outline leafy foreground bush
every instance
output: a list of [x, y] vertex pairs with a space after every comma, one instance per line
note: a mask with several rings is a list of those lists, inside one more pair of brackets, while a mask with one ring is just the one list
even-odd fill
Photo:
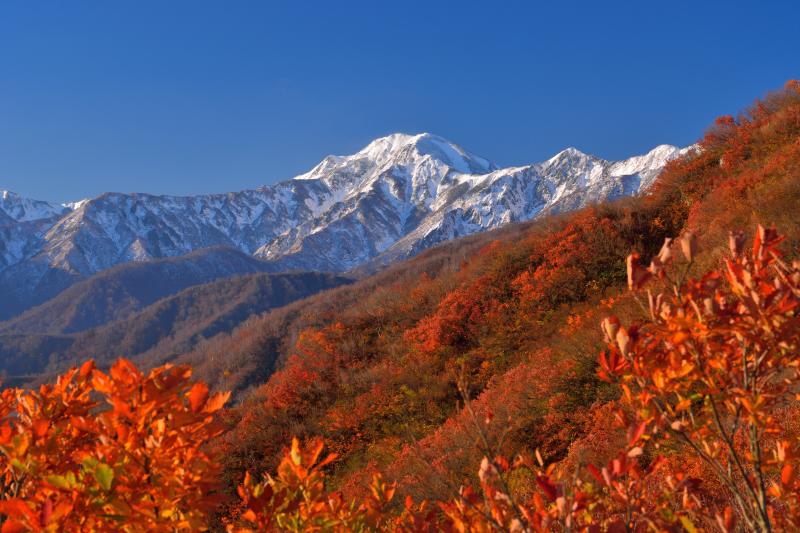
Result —
[[0, 478], [0, 511], [5, 517], [1, 531], [81, 531], [202, 529], [210, 514], [220, 502], [215, 480], [221, 475], [218, 457], [204, 450], [208, 443], [224, 431], [218, 414], [229, 395], [220, 393], [210, 397], [208, 389], [203, 383], [191, 384], [189, 367], [165, 366], [144, 375], [126, 360], [119, 360], [107, 374], [96, 369], [91, 361], [61, 376], [54, 385], [45, 385], [34, 391], [7, 388], [0, 396], [0, 448], [2, 455]]
[[[375, 476], [368, 499], [352, 502], [325, 487], [325, 470], [335, 456], [322, 457], [323, 442], [315, 439], [304, 447], [295, 439], [274, 476], [245, 476], [236, 502], [226, 501], [221, 492], [220, 457], [212, 441], [224, 431], [219, 413], [228, 395], [210, 395], [204, 383], [191, 384], [189, 367], [163, 366], [145, 375], [122, 359], [106, 374], [89, 362], [34, 392], [8, 388], [0, 397], [1, 502], [2, 531], [170, 531], [207, 529], [224, 502], [231, 511], [223, 520], [228, 531], [538, 531], [797, 530], [800, 526], [800, 482], [797, 476], [800, 441], [795, 421], [800, 381], [798, 351], [800, 340], [800, 263], [785, 264], [777, 248], [781, 240], [774, 230], [759, 228], [750, 251], [745, 252], [743, 234], [730, 236], [730, 256], [721, 267], [693, 280], [687, 277], [698, 248], [695, 237], [687, 233], [676, 244], [668, 240], [648, 268], [638, 265], [636, 254], [628, 257], [628, 281], [647, 319], [627, 327], [611, 316], [601, 323], [608, 345], [599, 358], [601, 378], [617, 383], [622, 394], [612, 418], [627, 431], [627, 446], [605, 465], [570, 463], [544, 465], [542, 459], [519, 456], [511, 460], [495, 455], [484, 432], [489, 422], [471, 416], [486, 455], [479, 467], [480, 489], [463, 488], [452, 500], [435, 502], [393, 502], [396, 487]], [[661, 288], [660, 292], [640, 292], [644, 285]], [[686, 260], [674, 265], [678, 247]], [[465, 413], [473, 413], [465, 400]]]

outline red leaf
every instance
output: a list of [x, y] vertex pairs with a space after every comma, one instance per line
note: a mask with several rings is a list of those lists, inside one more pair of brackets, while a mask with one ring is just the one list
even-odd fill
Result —
[[587, 469], [592, 476], [600, 483], [604, 483], [604, 479], [601, 472], [593, 465], [588, 463], [587, 468]]
[[536, 477], [536, 483], [545, 494], [550, 501], [555, 501], [557, 497], [557, 488], [547, 477], [541, 476]]
[[628, 443], [630, 447], [637, 442], [641, 438], [645, 431], [647, 426], [646, 422], [641, 422], [638, 427], [634, 428], [629, 428], [629, 439]]

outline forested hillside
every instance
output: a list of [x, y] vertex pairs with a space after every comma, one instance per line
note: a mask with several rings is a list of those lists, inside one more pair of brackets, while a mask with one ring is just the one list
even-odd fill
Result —
[[[417, 497], [445, 498], [464, 482], [473, 483], [482, 452], [462, 409], [460, 382], [482, 413], [495, 413], [488, 432], [499, 441], [498, 451], [507, 454], [538, 449], [546, 461], [575, 460], [576, 449], [594, 448], [609, 424], [609, 404], [618, 392], [597, 377], [597, 354], [605, 343], [598, 325], [603, 316], [614, 313], [624, 322], [640, 318], [641, 310], [626, 288], [625, 260], [634, 251], [647, 263], [660, 251], [665, 239], [693, 232], [702, 246], [692, 265], [696, 273], [714, 267], [728, 252], [728, 231], [772, 224], [787, 238], [780, 246], [790, 258], [797, 255], [800, 236], [796, 211], [800, 195], [800, 101], [797, 83], [789, 83], [786, 90], [767, 96], [737, 117], [720, 117], [705, 135], [695, 153], [669, 164], [647, 196], [594, 207], [527, 226], [518, 234], [498, 238], [464, 259], [458, 266], [390, 282], [327, 318], [329, 322], [302, 330], [284, 365], [257, 393], [238, 409], [236, 426], [227, 439], [228, 471], [234, 481], [247, 469], [255, 471], [274, 469], [289, 438], [320, 436], [337, 456], [332, 483], [355, 495], [376, 470], [400, 482], [399, 490]], [[259, 336], [257, 321], [234, 333], [234, 337]], [[587, 452], [603, 457], [604, 449]]]
[[718, 118], [691, 152], [668, 164], [649, 193], [450, 244], [372, 277], [256, 318], [176, 359], [196, 366], [194, 377], [241, 392], [252, 384], [247, 376], [274, 370], [266, 381], [223, 411], [226, 394], [212, 395], [204, 383], [190, 383], [190, 366], [159, 367], [147, 375], [123, 359], [106, 374], [89, 363], [35, 392], [7, 389], [0, 403], [4, 419], [0, 434], [7, 488], [0, 509], [9, 531], [126, 525], [152, 530], [216, 528], [231, 531], [331, 530], [470, 531], [700, 531], [793, 531], [800, 527], [800, 431], [797, 426], [800, 348], [800, 83], [791, 82], [738, 115]]
[[0, 323], [0, 334], [61, 334], [76, 333], [117, 320], [122, 320], [160, 299], [192, 286], [210, 282], [220, 278], [269, 271], [269, 265], [237, 250], [230, 248], [219, 247], [203, 249], [184, 256], [143, 262], [132, 262], [117, 266], [79, 282], [58, 295], [10, 320]]
[[[59, 328], [53, 333], [0, 333], [0, 369], [16, 382], [41, 381], [89, 358], [95, 359], [99, 365], [108, 366], [120, 356], [147, 361], [152, 365], [169, 361], [190, 350], [205, 339], [230, 330], [248, 318], [325, 290], [352, 282], [349, 278], [326, 273], [298, 272], [294, 273], [257, 273], [230, 277], [189, 287], [144, 305], [149, 299], [134, 299], [122, 318], [74, 333], [62, 333]], [[143, 273], [138, 269], [126, 269], [118, 275], [113, 275], [117, 269], [99, 275], [99, 279], [85, 287], [89, 291], [79, 296], [80, 303], [64, 308], [65, 301], [59, 298], [23, 316], [27, 323], [51, 324], [54, 329], [58, 324], [75, 323], [71, 318], [76, 316], [93, 317], [94, 322], [103, 318], [103, 313], [86, 312], [82, 305], [105, 305], [104, 293], [112, 300], [118, 298], [118, 292], [135, 291], [129, 279], [142, 273], [148, 280], [152, 272]], [[169, 277], [159, 285], [143, 292], [157, 295], [168, 285], [174, 283]], [[108, 296], [105, 288], [112, 288], [115, 296]]]

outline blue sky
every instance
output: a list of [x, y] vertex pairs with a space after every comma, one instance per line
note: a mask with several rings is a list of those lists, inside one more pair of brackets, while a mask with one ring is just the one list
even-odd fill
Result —
[[610, 159], [640, 153], [659, 143], [686, 144], [693, 142], [716, 115], [737, 111], [762, 94], [800, 76], [799, 2], [516, 2], [512, 1], [476, 2], [183, 1], [4, 1], [0, 2], [0, 187], [38, 198], [65, 201], [111, 191], [189, 194], [235, 190], [276, 182], [304, 172], [326, 155], [353, 153], [375, 137], [394, 132], [434, 132], [504, 166], [540, 161], [568, 145]]

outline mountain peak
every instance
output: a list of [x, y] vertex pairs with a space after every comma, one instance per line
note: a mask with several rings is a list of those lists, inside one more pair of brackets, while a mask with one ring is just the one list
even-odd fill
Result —
[[415, 146], [417, 140], [427, 134], [412, 135], [403, 133], [394, 133], [373, 140], [365, 147], [359, 151], [356, 155], [365, 156], [375, 161], [394, 158], [398, 154], [407, 148]]
[[549, 159], [547, 162], [554, 162], [558, 160], [562, 160], [566, 158], [574, 159], [575, 158], [580, 158], [593, 157], [589, 155], [574, 147], [570, 146], [562, 150]]
[[420, 157], [428, 157], [441, 162], [461, 173], [478, 174], [487, 173], [498, 168], [488, 160], [467, 151], [460, 146], [440, 136], [426, 132], [416, 134], [395, 133], [374, 140], [362, 150], [358, 154], [369, 158], [379, 164], [401, 158], [410, 150]]
[[432, 160], [439, 168], [443, 165], [461, 174], [485, 174], [497, 169], [498, 167], [486, 159], [471, 153], [454, 143], [440, 136], [426, 132], [415, 134], [395, 133], [375, 139], [355, 154], [344, 156], [329, 155], [310, 171], [294, 178], [300, 180], [317, 179], [335, 169], [344, 170], [352, 167], [350, 175], [364, 175], [364, 163], [375, 169], [380, 169], [388, 165], [405, 167], [425, 165]]

